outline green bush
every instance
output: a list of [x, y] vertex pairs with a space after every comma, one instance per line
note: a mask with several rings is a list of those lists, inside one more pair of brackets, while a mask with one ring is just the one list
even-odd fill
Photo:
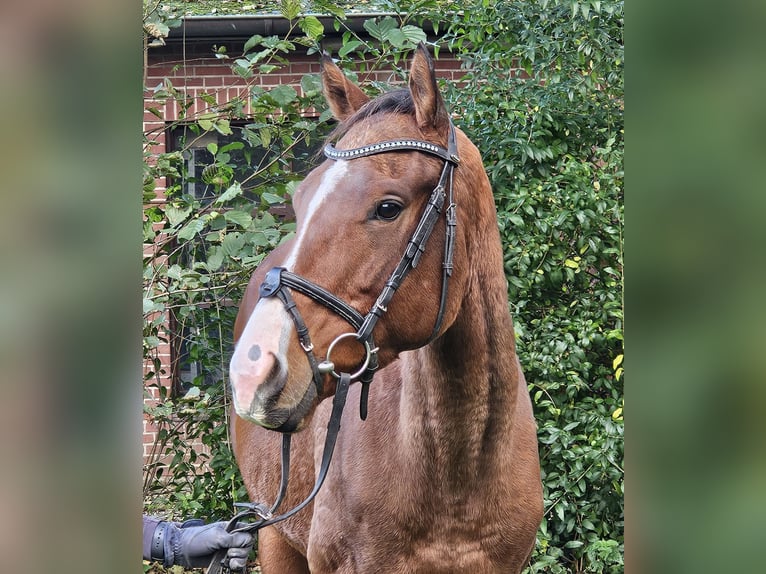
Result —
[[[338, 54], [347, 70], [370, 70], [395, 62], [395, 76], [406, 75], [398, 66], [425, 35], [426, 21], [439, 23], [439, 50], [449, 49], [464, 61], [465, 75], [459, 83], [444, 82], [445, 93], [459, 125], [480, 148], [495, 194], [520, 359], [526, 374], [538, 424], [546, 512], [529, 572], [622, 572], [624, 543], [623, 468], [623, 92], [622, 1], [450, 2], [423, 0], [390, 4], [391, 11], [406, 15], [400, 19], [380, 16], [364, 25], [373, 42], [343, 28], [342, 12], [330, 5], [344, 34]], [[300, 159], [328, 128], [326, 112], [317, 123], [304, 121], [299, 112], [309, 106], [324, 109], [316, 75], [303, 79], [304, 96], [287, 87], [269, 92], [253, 87], [249, 95], [255, 104], [255, 117], [241, 117], [241, 102], [202, 116], [184, 118], [186, 127], [179, 152], [153, 154], [148, 133], [145, 194], [151, 200], [155, 176], [170, 175], [169, 202], [146, 209], [145, 241], [156, 246], [156, 255], [145, 260], [145, 358], [150, 367], [149, 386], [161, 368], [156, 351], [162, 338], [188, 337], [185, 358], [203, 367], [183, 396], [170, 395], [160, 386], [161, 401], [146, 412], [161, 426], [156, 455], [144, 474], [147, 507], [179, 515], [225, 517], [245, 494], [228, 445], [226, 375], [235, 307], [254, 264], [292, 232], [292, 224], [272, 215], [273, 205], [286, 200], [306, 161]], [[304, 35], [299, 38], [252, 38], [243, 54], [229, 57], [235, 71], [245, 78], [271, 71], [301, 44], [316, 52], [321, 33], [312, 17], [300, 18], [296, 2], [282, 4]], [[224, 143], [207, 147], [206, 166], [198, 173], [188, 173], [185, 155], [195, 139], [214, 130]], [[186, 182], [208, 186], [201, 198], [184, 194]], [[167, 80], [155, 95], [184, 100]], [[259, 157], [257, 174], [245, 175], [241, 167]], [[364, 87], [374, 93], [386, 86], [376, 85]]]
[[528, 381], [538, 423], [545, 504], [545, 514], [530, 572], [622, 572], [624, 531], [623, 480], [623, 239], [623, 89], [622, 2], [540, 0], [531, 2], [480, 2], [456, 12], [445, 39], [463, 55], [468, 72], [450, 98], [460, 115], [459, 124], [480, 148], [495, 194], [509, 286], [509, 299], [515, 322], [519, 355]]

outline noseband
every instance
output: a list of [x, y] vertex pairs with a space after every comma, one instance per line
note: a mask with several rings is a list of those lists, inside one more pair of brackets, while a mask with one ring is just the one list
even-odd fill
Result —
[[[283, 433], [282, 454], [282, 474], [277, 499], [271, 507], [258, 503], [235, 503], [245, 509], [234, 516], [226, 526], [226, 531], [255, 531], [291, 517], [310, 503], [319, 491], [326, 477], [340, 426], [341, 417], [350, 383], [358, 379], [361, 383], [360, 418], [366, 419], [369, 386], [378, 367], [378, 350], [373, 341], [373, 331], [379, 319], [387, 312], [388, 304], [409, 272], [417, 266], [446, 201], [446, 230], [440, 302], [435, 324], [427, 344], [438, 336], [445, 313], [449, 279], [452, 275], [456, 217], [456, 206], [453, 200], [453, 170], [459, 163], [454, 125], [450, 122], [447, 149], [428, 142], [409, 139], [387, 141], [348, 150], [339, 150], [327, 143], [323, 151], [327, 159], [348, 161], [362, 157], [397, 151], [417, 151], [438, 157], [444, 161], [444, 167], [417, 226], [400, 260], [371, 309], [364, 316], [337, 296], [320, 286], [282, 267], [276, 267], [267, 272], [259, 291], [260, 297], [278, 297], [294, 322], [300, 344], [307, 356], [311, 369], [317, 396], [321, 396], [324, 375], [329, 374], [337, 380], [336, 390], [326, 435], [322, 458], [314, 487], [308, 497], [295, 507], [280, 515], [274, 516], [286, 493], [289, 471], [291, 434]], [[291, 295], [291, 290], [299, 292], [331, 310], [348, 322], [356, 331], [341, 334], [330, 344], [324, 361], [318, 362], [314, 353], [308, 329]], [[334, 363], [330, 360], [332, 351], [340, 340], [352, 337], [364, 346], [365, 357], [355, 373], [336, 372]], [[226, 552], [224, 548], [214, 555], [207, 572], [211, 574], [220, 573]], [[257, 517], [257, 521], [242, 526], [240, 520]]]
[[[365, 349], [364, 365], [351, 375], [351, 380], [359, 380], [362, 384], [360, 417], [366, 419], [369, 386], [378, 367], [377, 349], [373, 339], [373, 331], [379, 319], [387, 312], [388, 304], [409, 272], [417, 266], [446, 200], [446, 233], [440, 302], [435, 324], [428, 342], [432, 341], [439, 333], [445, 312], [449, 278], [452, 274], [456, 216], [456, 207], [453, 201], [453, 170], [459, 163], [454, 126], [450, 122], [447, 149], [425, 141], [408, 139], [387, 141], [347, 150], [338, 150], [330, 142], [323, 150], [327, 159], [351, 161], [358, 158], [397, 151], [416, 151], [432, 155], [444, 160], [444, 167], [418, 224], [400, 260], [371, 309], [364, 316], [340, 298], [318, 285], [282, 267], [272, 268], [266, 275], [259, 292], [261, 297], [279, 297], [294, 322], [300, 343], [308, 358], [318, 396], [322, 395], [324, 374], [330, 373], [336, 379], [340, 378], [330, 357], [331, 351], [339, 340], [352, 335]], [[343, 333], [330, 344], [325, 361], [318, 362], [314, 354], [308, 329], [295, 304], [289, 290], [297, 291], [336, 313], [355, 329], [355, 333]]]

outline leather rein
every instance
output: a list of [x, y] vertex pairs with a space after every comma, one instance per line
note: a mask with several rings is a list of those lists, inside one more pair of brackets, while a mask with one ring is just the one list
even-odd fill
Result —
[[[453, 173], [459, 162], [454, 125], [450, 121], [447, 148], [423, 141], [410, 139], [387, 141], [347, 150], [337, 150], [331, 142], [324, 147], [323, 154], [330, 160], [350, 160], [393, 151], [416, 151], [435, 156], [443, 160], [444, 164], [438, 183], [431, 193], [428, 202], [400, 260], [371, 309], [364, 316], [337, 296], [320, 286], [282, 267], [275, 267], [268, 271], [260, 287], [259, 297], [278, 297], [294, 322], [300, 344], [308, 359], [317, 396], [322, 395], [324, 375], [329, 374], [337, 380], [331, 415], [329, 419], [321, 463], [315, 484], [310, 494], [297, 506], [282, 514], [274, 515], [281, 504], [286, 493], [289, 474], [291, 435], [284, 432], [281, 453], [282, 467], [279, 494], [271, 507], [258, 503], [235, 503], [235, 506], [245, 508], [229, 521], [226, 528], [230, 532], [253, 532], [291, 517], [308, 505], [318, 493], [326, 477], [340, 428], [340, 423], [349, 387], [352, 381], [359, 380], [361, 384], [360, 418], [366, 420], [369, 386], [378, 367], [378, 349], [374, 344], [373, 331], [379, 319], [387, 312], [388, 304], [409, 272], [417, 266], [437, 221], [442, 213], [446, 213], [446, 235], [442, 271], [442, 283], [439, 307], [435, 324], [426, 345], [437, 337], [444, 318], [449, 280], [452, 274], [456, 218], [456, 208], [453, 195]], [[307, 326], [296, 306], [290, 290], [299, 292], [336, 313], [352, 326], [356, 331], [341, 334], [329, 345], [325, 360], [317, 361]], [[339, 341], [352, 337], [364, 346], [365, 357], [355, 373], [337, 372], [330, 354]], [[216, 574], [221, 571], [226, 548], [215, 553], [208, 569], [208, 574]], [[243, 525], [240, 521], [249, 518], [258, 520]]]

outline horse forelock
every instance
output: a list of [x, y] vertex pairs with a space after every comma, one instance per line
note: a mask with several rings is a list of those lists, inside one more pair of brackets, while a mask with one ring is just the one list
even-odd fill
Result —
[[389, 113], [413, 116], [415, 110], [413, 98], [409, 90], [403, 88], [386, 92], [365, 104], [358, 110], [335, 128], [328, 137], [328, 141], [338, 141], [354, 127], [363, 121], [373, 116]]

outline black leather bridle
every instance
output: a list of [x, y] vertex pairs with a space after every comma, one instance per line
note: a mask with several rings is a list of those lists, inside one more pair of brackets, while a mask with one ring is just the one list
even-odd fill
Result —
[[[456, 208], [453, 195], [453, 173], [459, 162], [454, 125], [450, 121], [447, 148], [419, 140], [409, 139], [387, 141], [347, 150], [339, 150], [331, 143], [326, 145], [323, 151], [327, 159], [348, 161], [362, 157], [397, 151], [417, 151], [438, 157], [444, 161], [442, 172], [400, 260], [371, 309], [363, 315], [337, 296], [320, 286], [282, 267], [275, 267], [268, 271], [260, 287], [259, 297], [278, 297], [293, 320], [299, 340], [310, 365], [317, 396], [322, 395], [324, 375], [329, 374], [338, 379], [320, 468], [313, 490], [307, 498], [296, 507], [278, 516], [273, 516], [286, 494], [289, 471], [291, 434], [283, 433], [282, 456], [282, 473], [279, 493], [276, 502], [269, 508], [262, 504], [240, 503], [235, 505], [246, 508], [229, 521], [227, 531], [253, 531], [289, 518], [309, 504], [317, 494], [326, 477], [340, 426], [340, 421], [350, 383], [358, 379], [362, 385], [360, 404], [360, 418], [366, 419], [369, 386], [378, 367], [377, 349], [373, 339], [373, 331], [378, 321], [387, 311], [389, 303], [409, 272], [417, 266], [440, 215], [445, 212], [446, 233], [442, 272], [442, 284], [438, 313], [428, 343], [437, 337], [444, 319], [449, 280], [452, 274], [456, 219]], [[296, 306], [291, 291], [297, 291], [331, 310], [348, 322], [356, 330], [338, 336], [329, 346], [324, 361], [317, 361], [307, 326]], [[363, 344], [365, 357], [355, 373], [337, 373], [330, 356], [337, 342], [351, 337]], [[208, 573], [219, 573], [226, 551], [222, 550], [213, 557]], [[242, 526], [237, 524], [239, 520], [254, 517], [260, 520]]]
[[[444, 166], [439, 180], [431, 195], [419, 222], [397, 266], [390, 276], [372, 308], [364, 316], [340, 298], [318, 285], [281, 267], [275, 267], [269, 271], [261, 285], [259, 293], [261, 297], [277, 297], [283, 302], [295, 325], [301, 346], [306, 354], [311, 367], [317, 395], [322, 395], [323, 374], [330, 373], [339, 378], [330, 359], [331, 351], [339, 340], [353, 335], [365, 348], [365, 358], [361, 367], [351, 377], [352, 381], [358, 378], [362, 384], [362, 394], [360, 413], [362, 419], [366, 418], [368, 390], [374, 374], [378, 367], [377, 350], [373, 340], [373, 328], [386, 311], [392, 297], [410, 271], [416, 267], [446, 200], [446, 235], [441, 296], [439, 310], [429, 342], [438, 334], [444, 316], [449, 279], [452, 273], [456, 216], [452, 190], [453, 171], [459, 162], [456, 145], [454, 126], [450, 123], [447, 149], [431, 143], [417, 140], [401, 140], [387, 141], [348, 150], [337, 150], [333, 144], [326, 144], [323, 155], [332, 160], [350, 160], [393, 151], [412, 150], [436, 156], [444, 160]], [[294, 302], [289, 290], [296, 291], [327, 307], [348, 322], [357, 332], [343, 334], [330, 344], [325, 361], [317, 362], [308, 330]]]

